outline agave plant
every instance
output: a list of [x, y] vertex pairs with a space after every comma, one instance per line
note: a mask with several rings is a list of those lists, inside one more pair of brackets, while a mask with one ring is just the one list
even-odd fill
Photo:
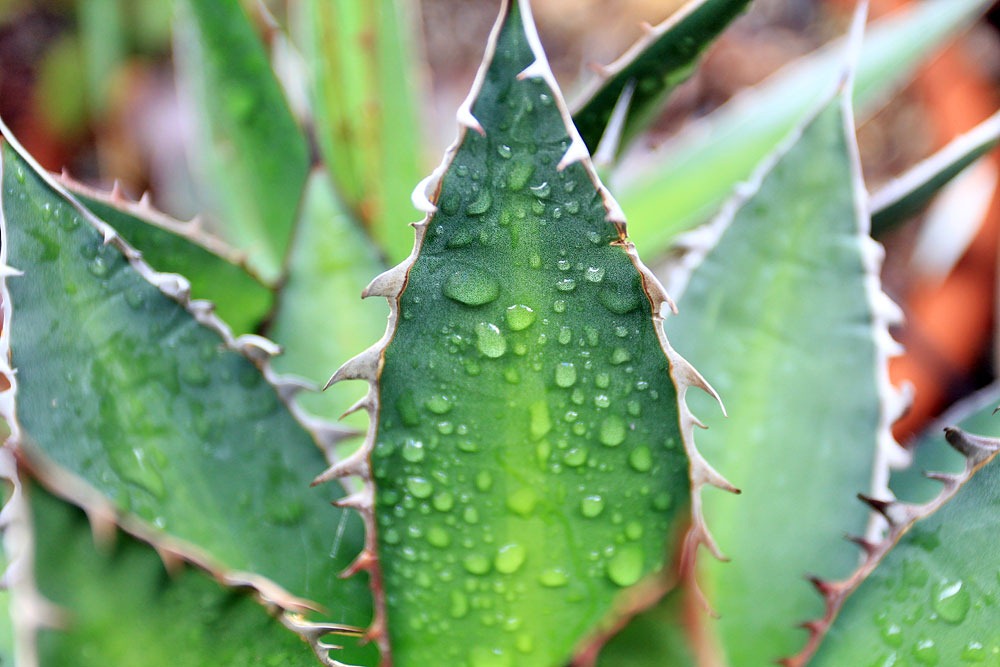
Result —
[[[646, 174], [629, 176], [616, 199], [602, 181], [717, 35], [750, 4], [748, 0], [694, 0], [610, 66], [572, 108], [565, 101], [545, 57], [527, 0], [504, 0], [470, 94], [457, 112], [458, 138], [411, 198], [425, 218], [409, 227], [408, 191], [420, 177], [408, 20], [396, 3], [289, 2], [289, 30], [270, 22], [269, 43], [288, 80], [283, 90], [252, 22], [237, 0], [181, 0], [174, 30], [179, 84], [199, 113], [199, 186], [214, 231], [170, 218], [113, 190], [109, 195], [44, 171], [3, 124], [0, 203], [0, 410], [10, 430], [0, 460], [10, 491], [3, 512], [8, 613], [0, 621], [0, 661], [37, 665], [518, 665], [901, 665], [1000, 664], [997, 543], [998, 441], [948, 427], [954, 461], [932, 431], [915, 451], [939, 490], [903, 466], [908, 458], [888, 430], [906, 402], [886, 374], [897, 310], [879, 286], [881, 250], [869, 232], [907, 218], [1000, 137], [998, 115], [869, 199], [860, 169], [853, 118], [904, 68], [977, 15], [985, 0], [926, 3], [864, 30], [865, 6], [859, 8], [850, 37], [784, 72], [707, 119], [714, 132], [676, 137]], [[1000, 394], [991, 388], [949, 417], [964, 429], [998, 432], [988, 416]], [[309, 110], [284, 97], [304, 80]], [[316, 392], [336, 364], [369, 345], [334, 372], [329, 393]], [[310, 168], [308, 130], [324, 163]], [[695, 440], [696, 410], [713, 427]], [[388, 309], [355, 300], [384, 296]], [[329, 419], [347, 409], [347, 426]]]

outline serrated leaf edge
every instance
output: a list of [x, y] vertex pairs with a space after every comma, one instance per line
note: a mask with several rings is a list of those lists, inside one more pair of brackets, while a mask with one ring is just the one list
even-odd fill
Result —
[[[151, 545], [161, 555], [168, 570], [179, 560], [207, 571], [226, 586], [252, 589], [261, 601], [279, 611], [286, 628], [303, 624], [283, 617], [317, 606], [293, 595], [269, 580], [252, 573], [229, 571], [204, 556], [197, 547], [159, 533], [134, 516], [121, 513], [103, 495], [81, 479], [63, 470], [25, 443], [16, 414], [16, 370], [11, 367], [10, 325], [14, 310], [6, 280], [24, 273], [8, 264], [6, 242], [0, 248], [0, 374], [10, 386], [0, 394], [0, 418], [7, 422], [10, 433], [0, 451], [10, 462], [0, 469], [0, 478], [8, 479], [16, 491], [4, 509], [4, 545], [9, 555], [9, 570], [20, 576], [16, 583], [4, 578], [30, 607], [26, 612], [15, 614], [21, 667], [39, 667], [33, 639], [39, 627], [58, 625], [58, 614], [38, 594], [29, 565], [34, 548], [18, 470], [28, 460], [32, 468], [39, 471], [39, 478], [52, 492], [84, 509], [98, 538], [109, 533], [109, 527], [116, 527]], [[121, 252], [133, 270], [168, 297], [183, 307], [200, 325], [218, 334], [226, 348], [241, 355], [255, 365], [297, 422], [308, 431], [329, 462], [335, 461], [335, 444], [356, 435], [355, 431], [307, 414], [292, 398], [307, 385], [301, 379], [276, 373], [269, 362], [281, 350], [278, 345], [263, 337], [251, 334], [234, 337], [229, 327], [214, 314], [214, 304], [205, 300], [191, 300], [189, 283], [182, 275], [156, 272], [113, 228], [86, 209], [62, 183], [42, 168], [17, 140], [0, 119], [0, 141], [6, 141], [53, 191], [64, 198], [77, 214], [103, 236], [104, 243]], [[311, 633], [302, 634], [322, 662], [330, 667], [347, 667], [327, 656], [330, 648]], [[6, 218], [0, 205], [0, 238], [6, 238]], [[322, 624], [304, 624], [309, 626], [343, 628], [346, 634], [356, 634], [355, 628]], [[0, 160], [0, 183], [5, 168]], [[0, 188], [0, 203], [5, 194]]]
[[859, 494], [859, 498], [885, 519], [888, 526], [888, 534], [877, 542], [856, 536], [849, 538], [861, 547], [863, 562], [853, 573], [843, 580], [832, 582], [814, 577], [809, 579], [824, 599], [826, 609], [823, 618], [803, 623], [803, 627], [810, 633], [808, 643], [801, 653], [778, 662], [784, 667], [804, 667], [815, 653], [826, 633], [833, 623], [848, 596], [870, 575], [889, 552], [915, 523], [930, 516], [945, 504], [983, 467], [992, 461], [1000, 451], [1000, 440], [970, 435], [958, 428], [950, 427], [945, 429], [946, 438], [950, 445], [965, 457], [965, 470], [957, 474], [926, 473], [928, 477], [941, 482], [945, 488], [934, 500], [924, 504], [911, 504], [894, 500], [885, 501]]
[[419, 255], [429, 222], [437, 210], [436, 200], [440, 193], [441, 182], [469, 130], [485, 135], [485, 130], [472, 113], [472, 107], [482, 88], [486, 73], [494, 57], [500, 33], [516, 1], [522, 18], [522, 26], [535, 60], [517, 75], [517, 79], [540, 78], [546, 82], [572, 142], [556, 167], [560, 170], [579, 162], [589, 176], [605, 207], [607, 221], [615, 226], [620, 238], [613, 243], [622, 247], [640, 275], [644, 291], [651, 304], [655, 331], [669, 365], [669, 372], [677, 388], [679, 424], [685, 450], [688, 455], [692, 500], [691, 527], [685, 539], [686, 564], [692, 568], [697, 547], [703, 543], [715, 556], [722, 557], [710, 535], [701, 510], [701, 489], [709, 484], [738, 494], [737, 489], [707, 463], [694, 444], [693, 429], [701, 424], [687, 406], [685, 398], [688, 388], [695, 386], [709, 393], [725, 410], [717, 393], [699, 373], [670, 346], [662, 327], [663, 306], [674, 310], [674, 304], [654, 274], [639, 258], [634, 246], [627, 238], [625, 216], [620, 206], [601, 181], [585, 143], [573, 123], [571, 114], [543, 50], [533, 19], [529, 0], [502, 0], [498, 18], [490, 33], [484, 55], [469, 93], [456, 112], [458, 134], [437, 168], [417, 185], [411, 197], [414, 205], [426, 214], [423, 220], [412, 224], [415, 230], [414, 246], [406, 260], [376, 277], [364, 291], [362, 296], [385, 296], [390, 308], [386, 331], [381, 339], [365, 351], [344, 363], [333, 375], [326, 386], [348, 379], [360, 379], [369, 382], [369, 392], [351, 410], [366, 410], [370, 418], [368, 431], [363, 444], [354, 454], [335, 464], [315, 479], [315, 483], [352, 476], [361, 478], [367, 489], [341, 501], [342, 505], [356, 509], [362, 516], [366, 531], [365, 547], [354, 563], [341, 576], [350, 576], [360, 571], [368, 572], [375, 601], [375, 616], [365, 636], [380, 647], [383, 667], [391, 665], [383, 584], [378, 559], [370, 458], [374, 450], [379, 415], [378, 384], [384, 362], [385, 352], [395, 333], [400, 313], [400, 298]]

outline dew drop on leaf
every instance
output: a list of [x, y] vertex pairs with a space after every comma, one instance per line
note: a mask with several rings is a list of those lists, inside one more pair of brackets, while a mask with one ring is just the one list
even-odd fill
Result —
[[609, 560], [607, 564], [607, 574], [610, 580], [617, 585], [623, 587], [630, 586], [638, 582], [642, 575], [644, 555], [642, 549], [636, 545], [626, 545], [618, 550]]
[[934, 610], [943, 621], [953, 624], [958, 624], [965, 620], [971, 605], [970, 593], [961, 580], [949, 581], [945, 580], [935, 586], [932, 601]]
[[528, 306], [519, 304], [508, 307], [506, 311], [506, 317], [507, 323], [512, 331], [520, 331], [525, 329], [532, 325], [536, 318], [535, 312]]
[[499, 358], [507, 351], [507, 344], [506, 339], [495, 324], [482, 322], [476, 325], [477, 341], [477, 349], [485, 356], [491, 358]]
[[442, 289], [444, 295], [453, 300], [466, 305], [478, 306], [493, 302], [499, 295], [500, 283], [488, 273], [477, 268], [466, 268], [454, 272], [446, 279]]

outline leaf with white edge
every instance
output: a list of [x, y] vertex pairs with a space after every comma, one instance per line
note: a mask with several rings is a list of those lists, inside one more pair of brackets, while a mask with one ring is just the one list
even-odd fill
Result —
[[904, 222], [921, 211], [942, 188], [969, 166], [996, 147], [1000, 141], [1000, 110], [975, 128], [955, 139], [944, 148], [885, 186], [873, 195], [871, 201], [873, 233], [878, 234]]
[[[252, 590], [224, 586], [211, 573], [182, 561], [170, 561], [169, 569], [153, 546], [113, 528], [104, 542], [95, 544], [95, 535], [86, 513], [35, 484], [24, 484], [29, 528], [34, 540], [30, 565], [31, 579], [11, 582], [14, 614], [32, 614], [31, 606], [38, 595], [54, 606], [40, 628], [18, 635], [20, 667], [143, 665], [147, 667], [199, 667], [203, 665], [295, 665], [316, 664], [311, 647], [283, 624], [276, 614], [255, 598]], [[19, 572], [24, 575], [30, 563], [24, 563]]]
[[190, 282], [192, 298], [210, 300], [215, 306], [215, 312], [238, 334], [254, 332], [271, 308], [274, 298], [273, 292], [246, 268], [244, 256], [204, 231], [194, 222], [180, 222], [154, 210], [145, 202], [131, 202], [124, 198], [117, 189], [108, 194], [95, 191], [61, 176], [59, 181], [85, 206], [99, 218], [111, 225], [130, 245], [141, 252], [146, 262], [157, 271], [181, 274]]
[[993, 437], [1000, 437], [1000, 416], [994, 413], [1000, 402], [1000, 383], [994, 383], [954, 405], [931, 425], [909, 446], [913, 454], [912, 463], [904, 469], [892, 472], [890, 486], [895, 496], [901, 500], [913, 503], [929, 502], [940, 493], [940, 483], [926, 477], [925, 472], [960, 473], [964, 467], [964, 457], [947, 444], [944, 431], [947, 426], [956, 425], [966, 431]]
[[337, 575], [358, 551], [363, 535], [356, 517], [328, 506], [340, 493], [338, 488], [309, 489], [310, 479], [327, 464], [316, 440], [342, 438], [342, 431], [320, 423], [308, 431], [285, 402], [295, 388], [274, 377], [265, 359], [273, 344], [257, 337], [234, 339], [209, 310], [188, 299], [182, 277], [155, 273], [105, 223], [95, 218], [11, 144], [4, 141], [0, 198], [4, 265], [17, 268], [3, 273], [3, 355], [18, 371], [5, 377], [16, 387], [15, 400], [4, 403], [14, 442], [61, 492], [96, 515], [115, 516], [124, 525], [158, 543], [180, 544], [229, 577], [267, 578], [289, 593], [274, 593], [279, 603], [290, 595], [314, 601], [328, 610], [332, 621], [363, 626], [371, 615], [370, 599], [362, 581], [340, 579]]
[[[315, 171], [310, 179], [292, 245], [287, 277], [283, 285], [278, 306], [267, 334], [283, 347], [284, 353], [272, 360], [276, 371], [298, 375], [322, 386], [329, 377], [329, 371], [345, 358], [361, 351], [384, 331], [388, 308], [363, 302], [359, 296], [373, 275], [385, 269], [376, 251], [345, 210], [333, 189], [325, 172]], [[310, 413], [336, 419], [357, 400], [357, 386], [346, 384], [332, 387], [323, 395], [303, 393], [296, 398]]]
[[[623, 614], [672, 582], [666, 570], [689, 514], [689, 498], [708, 483], [725, 484], [699, 456], [692, 440], [694, 421], [683, 400], [691, 385], [708, 386], [668, 344], [658, 323], [668, 298], [628, 241], [618, 206], [598, 179], [542, 52], [526, 1], [504, 3], [471, 93], [458, 112], [459, 136], [440, 167], [414, 195], [430, 213], [417, 227], [417, 248], [409, 260], [374, 280], [366, 294], [387, 296], [392, 310], [385, 338], [337, 372], [332, 379], [366, 378], [373, 384], [368, 407], [374, 419], [365, 447], [327, 475], [359, 474], [374, 481], [374, 505], [363, 507], [373, 540], [368, 564], [376, 584], [377, 621], [371, 633], [382, 641], [396, 667], [435, 664], [553, 666], [583, 652]], [[691, 544], [709, 539], [695, 502]]]
[[412, 249], [412, 231], [406, 223], [418, 218], [408, 196], [425, 171], [420, 149], [422, 136], [419, 119], [421, 80], [425, 73], [419, 70], [419, 24], [416, 3], [399, 0], [375, 0], [363, 2], [332, 2], [328, 0], [297, 0], [292, 3], [294, 35], [307, 63], [314, 113], [313, 124], [320, 149], [337, 189], [357, 218], [365, 222], [391, 262], [403, 260]]
[[963, 472], [938, 476], [945, 489], [927, 505], [876, 504], [891, 524], [887, 538], [869, 545], [866, 560], [851, 577], [839, 582], [816, 582], [827, 601], [827, 614], [812, 624], [816, 633], [805, 652], [785, 662], [790, 667], [841, 667], [845, 665], [996, 665], [1000, 659], [1000, 616], [996, 607], [1000, 594], [996, 543], [1000, 525], [1000, 457], [1000, 441], [967, 434], [959, 429], [948, 429], [947, 440], [967, 459]]
[[174, 56], [180, 92], [190, 98], [195, 116], [196, 134], [189, 149], [198, 178], [196, 182], [206, 216], [218, 225], [224, 238], [247, 254], [249, 265], [268, 283], [279, 277], [308, 172], [309, 158], [307, 143], [291, 112], [270, 66], [268, 56], [238, 0], [183, 0], [177, 3]]
[[700, 439], [707, 457], [746, 490], [739, 502], [713, 494], [705, 498], [706, 519], [731, 563], [705, 561], [700, 575], [718, 620], [702, 619], [719, 652], [733, 665], [767, 664], [800, 648], [807, 635], [796, 625], [821, 611], [805, 575], [843, 576], [857, 563], [857, 552], [842, 535], [864, 533], [870, 514], [852, 498], [872, 486], [873, 469], [882, 471], [890, 454], [900, 453], [888, 430], [898, 411], [888, 403], [894, 394], [887, 380], [887, 354], [892, 351], [886, 323], [896, 310], [879, 288], [880, 249], [871, 241], [847, 92], [841, 91], [757, 171], [755, 193], [729, 203], [727, 212], [709, 227], [715, 241], [691, 275], [678, 305], [681, 316], [666, 321], [666, 333], [714, 383], [730, 407], [729, 419], [709, 422], [711, 427]]
[[[717, 111], [683, 129], [658, 151], [654, 168], [632, 172], [620, 185], [618, 198], [630, 220], [630, 234], [637, 245], [658, 253], [666, 249], [678, 233], [691, 229], [713, 216], [737, 184], [747, 179], [756, 165], [776, 148], [782, 139], [808, 115], [815, 103], [839, 78], [843, 45], [837, 42], [788, 66], [757, 87], [741, 93]], [[857, 75], [854, 101], [861, 114], [869, 113], [925, 59], [974, 20], [992, 0], [949, 0], [914, 3], [912, 7], [871, 23], [868, 29]]]
[[599, 78], [582, 95], [572, 119], [598, 164], [613, 162], [632, 140], [646, 128], [671, 92], [690, 77], [703, 53], [726, 27], [747, 8], [751, 0], [691, 0], [657, 26], [645, 26], [645, 36], [617, 60], [599, 70]]

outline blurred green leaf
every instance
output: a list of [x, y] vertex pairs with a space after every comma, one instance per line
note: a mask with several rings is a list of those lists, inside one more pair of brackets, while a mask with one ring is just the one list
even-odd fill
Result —
[[683, 618], [684, 606], [683, 591], [678, 589], [670, 593], [656, 605], [632, 618], [626, 627], [614, 636], [602, 650], [597, 663], [599, 667], [694, 667], [698, 664], [690, 647]]
[[77, 0], [76, 9], [84, 67], [86, 71], [86, 100], [90, 110], [95, 116], [101, 114], [107, 108], [113, 73], [126, 57], [126, 45], [124, 5], [123, 0]]
[[225, 239], [247, 253], [250, 266], [269, 282], [276, 280], [280, 274], [308, 172], [309, 160], [307, 144], [293, 117], [269, 63], [265, 49], [238, 0], [184, 0], [178, 3], [174, 54], [180, 90], [192, 99], [198, 134], [190, 151], [205, 212], [220, 228]]
[[293, 7], [299, 10], [295, 20], [296, 40], [305, 56], [311, 82], [315, 129], [319, 146], [337, 190], [355, 215], [367, 225], [391, 262], [397, 262], [409, 255], [413, 244], [412, 230], [406, 223], [420, 218], [410, 202], [410, 194], [425, 173], [420, 152], [423, 135], [420, 129], [419, 112], [423, 104], [420, 83], [425, 73], [419, 67], [416, 4], [397, 0], [374, 0], [370, 2], [332, 2], [328, 0], [299, 0]]
[[627, 111], [620, 130], [621, 139], [612, 157], [616, 157], [655, 117], [667, 96], [693, 73], [702, 54], [731, 22], [746, 9], [751, 0], [691, 0], [658, 26], [650, 28], [648, 34], [617, 61], [607, 67], [605, 75], [586, 93], [573, 116], [574, 122], [591, 152], [595, 153], [622, 94], [629, 89]]
[[[664, 252], [676, 235], [709, 219], [738, 183], [748, 178], [756, 164], [774, 149], [785, 135], [803, 119], [841, 74], [843, 46], [839, 41], [778, 72], [760, 86], [743, 92], [719, 110], [682, 130], [658, 151], [655, 167], [643, 173], [633, 173], [621, 182], [616, 195], [629, 219], [629, 233], [633, 241], [647, 252]], [[991, 0], [951, 0], [923, 2], [869, 25], [857, 76], [855, 104], [862, 114], [869, 113], [922, 62], [981, 13]]]
[[[857, 551], [842, 535], [864, 533], [869, 512], [854, 496], [870, 489], [882, 409], [878, 382], [880, 320], [868, 290], [873, 277], [864, 253], [869, 220], [859, 218], [860, 166], [854, 162], [853, 128], [845, 117], [841, 93], [773, 158], [768, 159], [759, 189], [728, 216], [712, 224], [722, 234], [693, 274], [677, 305], [681, 315], [668, 318], [665, 329], [674, 346], [715, 386], [730, 408], [728, 419], [712, 419], [697, 441], [708, 460], [745, 492], [739, 499], [709, 493], [704, 499], [706, 521], [729, 562], [703, 558], [700, 578], [719, 620], [706, 622], [730, 665], [766, 665], [801, 648], [807, 636], [797, 624], [822, 612], [821, 601], [804, 577], [808, 572], [828, 576], [846, 575], [856, 565]], [[696, 409], [701, 395], [690, 399]]]

